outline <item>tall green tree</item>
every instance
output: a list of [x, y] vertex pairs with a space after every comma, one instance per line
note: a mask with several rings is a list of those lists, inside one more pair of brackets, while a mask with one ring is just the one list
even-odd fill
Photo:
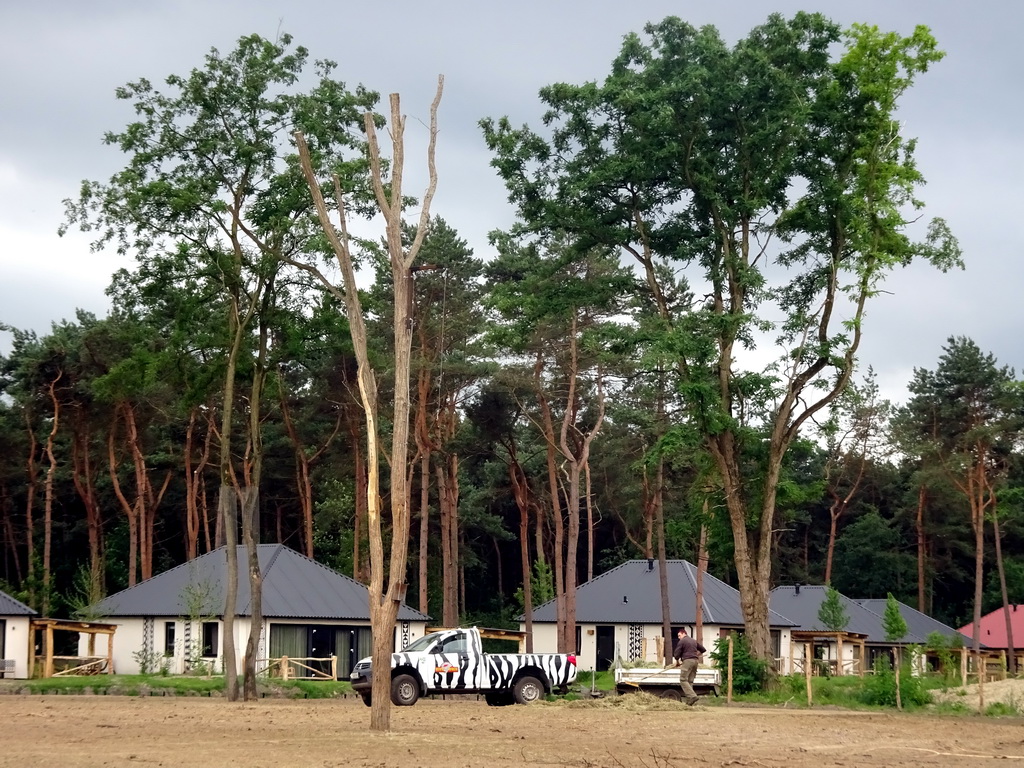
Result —
[[[899, 609], [899, 604], [890, 592], [887, 597], [883, 618], [883, 628], [885, 632], [885, 639], [890, 642], [900, 643], [908, 631], [908, 626]], [[901, 657], [901, 646], [897, 645], [894, 665], [895, 669], [895, 695], [898, 710], [902, 708], [900, 685]]]
[[[645, 277], [644, 294], [661, 316], [660, 343], [674, 354], [678, 387], [720, 475], [732, 530], [740, 597], [753, 653], [769, 658], [768, 604], [778, 492], [784, 458], [807, 420], [840, 395], [854, 371], [868, 303], [891, 270], [921, 256], [944, 269], [959, 263], [959, 249], [942, 221], [932, 223], [925, 244], [914, 243], [907, 234], [909, 213], [920, 204], [913, 195], [922, 178], [913, 161], [914, 142], [904, 138], [895, 114], [899, 98], [919, 75], [942, 56], [928, 30], [920, 26], [908, 38], [859, 24], [845, 32], [819, 14], [799, 13], [789, 21], [775, 14], [730, 49], [712, 26], [697, 29], [673, 16], [628, 36], [604, 84], [553, 85], [541, 90], [547, 136], [505, 120], [483, 120], [483, 132], [525, 229], [537, 232], [566, 231], [583, 242], [618, 248], [636, 259]], [[658, 265], [691, 275], [692, 291], [704, 299], [679, 311], [671, 308]], [[767, 337], [781, 352], [776, 362], [761, 369], [748, 368], [749, 352]], [[781, 252], [769, 244], [773, 236], [789, 247]]]
[[849, 616], [842, 605], [840, 593], [834, 587], [827, 587], [825, 600], [821, 603], [818, 613], [818, 620], [828, 630], [838, 632], [845, 630], [849, 623]]
[[972, 340], [964, 337], [950, 337], [935, 370], [916, 369], [909, 387], [911, 397], [899, 417], [904, 426], [916, 436], [916, 446], [922, 460], [937, 468], [945, 479], [957, 489], [967, 503], [974, 540], [974, 652], [979, 650], [984, 581], [984, 534], [986, 519], [996, 508], [998, 490], [1005, 480], [1011, 458], [1024, 434], [1024, 394], [1014, 381], [1013, 371], [1005, 366], [999, 366], [994, 356], [983, 352]]
[[[290, 135], [298, 128], [309, 137], [318, 170], [345, 163], [347, 151], [363, 147], [362, 114], [376, 104], [376, 95], [359, 87], [353, 92], [331, 77], [333, 62], [315, 61], [313, 85], [305, 92], [297, 88], [309, 54], [286, 34], [274, 41], [250, 34], [225, 56], [213, 48], [201, 68], [167, 78], [163, 91], [144, 78], [117, 89], [117, 97], [132, 103], [138, 118], [121, 131], [107, 133], [103, 140], [127, 155], [127, 165], [106, 183], [84, 181], [78, 198], [66, 201], [67, 219], [62, 231], [74, 226], [95, 234], [94, 249], [112, 246], [139, 259], [141, 279], [170, 271], [181, 279], [205, 283], [223, 320], [225, 357], [220, 434], [220, 514], [225, 535], [228, 580], [225, 597], [224, 658], [228, 698], [238, 699], [234, 622], [237, 591], [237, 505], [240, 497], [253, 605], [248, 652], [246, 656], [245, 699], [255, 698], [255, 644], [261, 630], [259, 567], [253, 518], [257, 511], [262, 457], [259, 431], [269, 332], [267, 314], [274, 301], [284, 260], [323, 248], [309, 215], [311, 207]], [[233, 460], [236, 410], [236, 374], [240, 365], [252, 365], [246, 419], [252, 462], [247, 468], [236, 468]]]
[[578, 557], [584, 496], [583, 480], [588, 468], [592, 446], [601, 429], [606, 407], [605, 392], [608, 362], [604, 353], [604, 340], [618, 336], [614, 328], [632, 278], [606, 249], [593, 248], [582, 252], [556, 237], [549, 243], [520, 246], [506, 236], [498, 235], [499, 258], [487, 266], [490, 282], [489, 303], [505, 322], [494, 329], [493, 341], [524, 361], [532, 360], [533, 393], [539, 409], [535, 423], [547, 446], [549, 491], [554, 529], [554, 559], [559, 650], [570, 652], [575, 648], [576, 589], [579, 579]]

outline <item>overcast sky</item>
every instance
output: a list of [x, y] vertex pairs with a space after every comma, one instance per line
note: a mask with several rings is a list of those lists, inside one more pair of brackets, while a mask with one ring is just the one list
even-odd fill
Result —
[[[101, 143], [104, 130], [120, 130], [132, 118], [127, 103], [114, 99], [115, 87], [144, 76], [156, 82], [201, 66], [211, 46], [228, 53], [241, 35], [289, 33], [315, 57], [338, 61], [337, 77], [351, 86], [361, 83], [382, 93], [400, 92], [409, 118], [426, 117], [438, 74], [446, 75], [438, 153], [439, 187], [433, 210], [464, 236], [480, 257], [488, 258], [487, 231], [508, 227], [514, 217], [476, 124], [480, 118], [508, 115], [515, 124], [539, 125], [538, 89], [549, 83], [603, 80], [625, 34], [674, 14], [695, 25], [713, 24], [732, 43], [773, 12], [820, 11], [843, 24], [864, 22], [909, 35], [916, 24], [929, 25], [947, 57], [924, 76], [905, 98], [900, 115], [907, 135], [919, 137], [917, 161], [929, 184], [922, 189], [926, 218], [945, 217], [963, 245], [967, 271], [943, 275], [920, 265], [896, 274], [869, 310], [861, 362], [875, 367], [886, 396], [902, 400], [914, 367], [934, 368], [949, 335], [967, 336], [1018, 372], [1024, 365], [1020, 338], [1024, 321], [1024, 252], [1016, 219], [1024, 214], [1024, 89], [1023, 2], [1019, 0], [816, 0], [736, 0], [720, 3], [654, 0], [569, 2], [529, 0], [507, 3], [466, 0], [283, 3], [266, 0], [88, 0], [3, 1], [0, 5], [0, 96], [0, 323], [44, 333], [79, 307], [103, 316], [110, 307], [104, 292], [114, 269], [131, 264], [112, 253], [91, 253], [85, 235], [57, 236], [65, 198], [76, 196], [81, 179], [106, 180], [125, 163], [118, 151]], [[0, 332], [0, 354], [9, 351], [10, 335]]]

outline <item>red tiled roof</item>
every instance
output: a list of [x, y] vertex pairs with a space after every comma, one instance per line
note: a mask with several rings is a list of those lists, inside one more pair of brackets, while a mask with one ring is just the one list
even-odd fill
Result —
[[[995, 649], [1007, 649], [1009, 645], [1007, 637], [1007, 627], [1003, 608], [999, 608], [981, 618], [980, 623], [981, 630], [980, 635], [981, 643]], [[1010, 605], [1011, 624], [1015, 648], [1024, 647], [1024, 605]], [[968, 644], [973, 641], [974, 621], [960, 628], [959, 632], [966, 636]]]

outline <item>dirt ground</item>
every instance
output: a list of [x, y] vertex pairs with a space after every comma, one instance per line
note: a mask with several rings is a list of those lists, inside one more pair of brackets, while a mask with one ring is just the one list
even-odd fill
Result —
[[452, 768], [487, 766], [569, 766], [583, 768], [673, 768], [685, 766], [784, 766], [791, 768], [830, 766], [974, 766], [998, 759], [1024, 761], [1024, 720], [991, 718], [712, 706], [693, 707], [637, 696], [595, 701], [565, 702], [494, 708], [477, 701], [422, 701], [411, 708], [392, 708], [391, 734], [368, 732], [369, 712], [358, 700], [263, 700], [255, 704], [230, 704], [221, 699], [181, 697], [41, 696], [0, 696], [0, 766], [264, 766]]

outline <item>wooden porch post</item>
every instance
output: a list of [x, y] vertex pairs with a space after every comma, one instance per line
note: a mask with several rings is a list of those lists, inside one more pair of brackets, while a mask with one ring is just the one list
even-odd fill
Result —
[[30, 619], [29, 623], [28, 640], [28, 669], [27, 671], [29, 678], [33, 678], [35, 674], [36, 655], [35, 650], [35, 640], [36, 626]]
[[836, 637], [837, 643], [837, 676], [843, 676], [843, 635], [838, 632]]
[[45, 633], [44, 648], [45, 646], [45, 670], [44, 677], [49, 678], [53, 676], [54, 669], [53, 652], [53, 627], [52, 623], [47, 623]]

